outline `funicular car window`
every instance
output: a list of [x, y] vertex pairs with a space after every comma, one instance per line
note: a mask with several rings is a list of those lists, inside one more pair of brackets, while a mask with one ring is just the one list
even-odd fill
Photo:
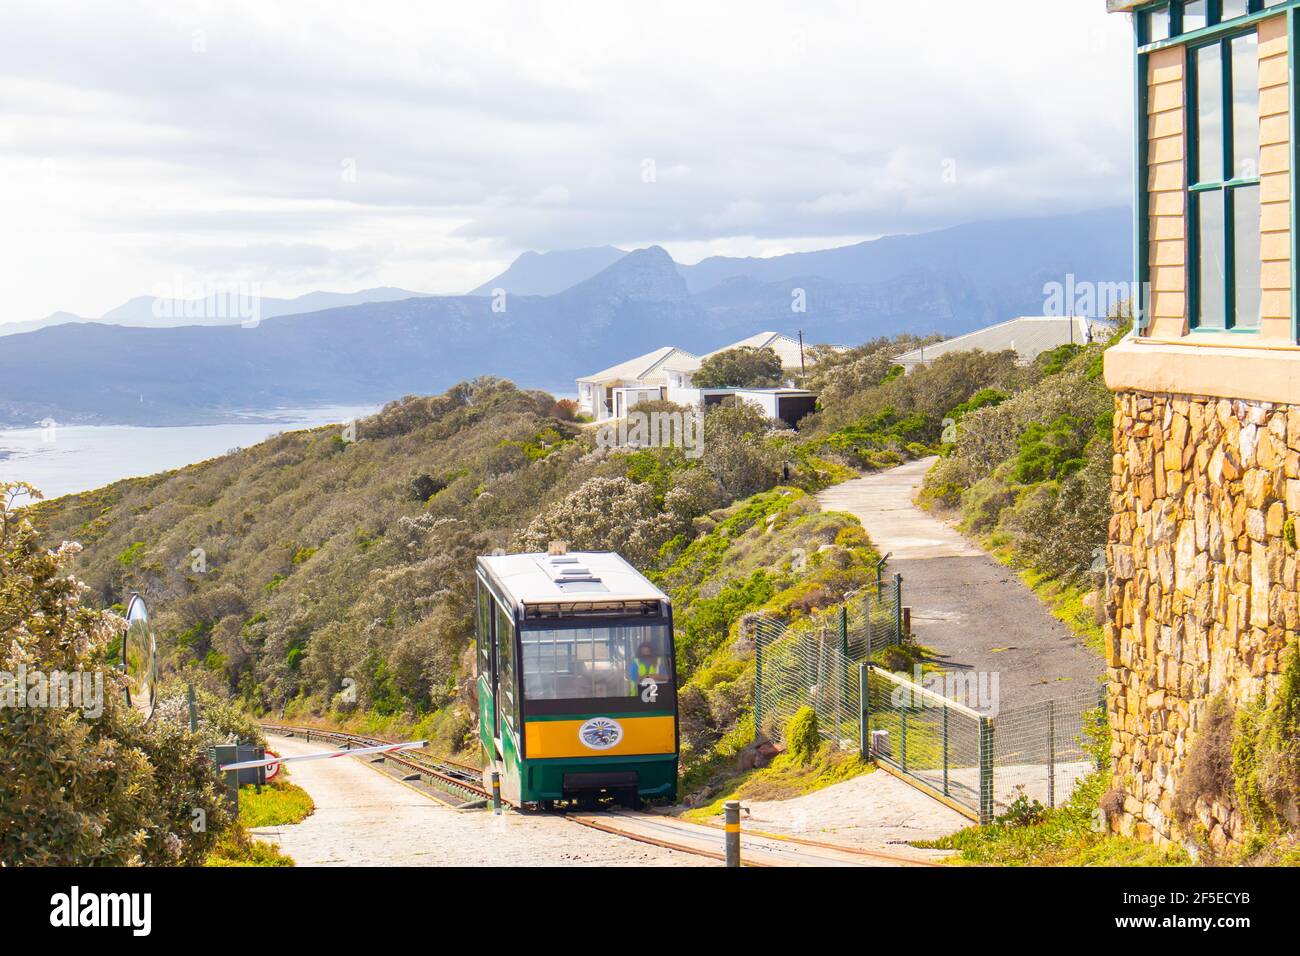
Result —
[[525, 697], [529, 700], [580, 700], [639, 697], [646, 681], [651, 680], [661, 687], [672, 681], [667, 623], [642, 625], [582, 626], [547, 629], [524, 630], [521, 635]]
[[490, 680], [491, 669], [492, 637], [491, 623], [492, 619], [492, 597], [480, 580], [477, 584], [477, 628], [476, 639], [478, 654], [479, 674], [487, 676]]
[[515, 673], [514, 652], [514, 623], [503, 609], [498, 606], [496, 610], [496, 620], [498, 667], [498, 686], [505, 700], [502, 705], [503, 712], [513, 719], [516, 715], [514, 704], [514, 677]]

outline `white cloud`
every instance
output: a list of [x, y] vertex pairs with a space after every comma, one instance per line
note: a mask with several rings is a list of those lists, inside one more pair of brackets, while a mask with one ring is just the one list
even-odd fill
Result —
[[810, 248], [973, 220], [1125, 203], [1130, 186], [1130, 43], [1127, 21], [1091, 3], [941, 0], [929, 4], [730, 2], [490, 2], [416, 5], [397, 2], [132, 2], [104, 5], [49, 0], [7, 13], [0, 39], [0, 249], [0, 320], [27, 320], [61, 308], [93, 316], [182, 272], [187, 281], [257, 280], [269, 296], [387, 284], [435, 292], [461, 292], [486, 279], [524, 249], [660, 242], [679, 256]]

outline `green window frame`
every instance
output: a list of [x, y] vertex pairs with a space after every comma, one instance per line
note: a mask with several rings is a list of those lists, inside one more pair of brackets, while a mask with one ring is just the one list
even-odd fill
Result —
[[[1242, 52], [1240, 41], [1253, 39], [1257, 33], [1253, 27], [1187, 46], [1185, 59], [1186, 93], [1186, 213], [1188, 253], [1188, 314], [1190, 327], [1196, 331], [1258, 332], [1260, 327], [1259, 254], [1260, 179], [1257, 59], [1255, 69], [1234, 69], [1234, 56]], [[1256, 76], [1253, 87], [1255, 110], [1253, 122], [1236, 106], [1234, 76]], [[1217, 136], [1202, 140], [1201, 124], [1218, 127]], [[1214, 111], [1203, 109], [1206, 97], [1213, 99]], [[1249, 143], [1239, 142], [1253, 131], [1253, 153]], [[1212, 59], [1216, 77], [1205, 69]]]
[[1169, 0], [1140, 8], [1137, 15], [1138, 46], [1159, 43], [1223, 26], [1231, 26], [1239, 19], [1285, 7], [1294, 0]]

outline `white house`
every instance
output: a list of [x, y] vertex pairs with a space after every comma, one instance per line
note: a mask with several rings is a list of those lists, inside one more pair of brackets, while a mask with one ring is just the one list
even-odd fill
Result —
[[693, 354], [671, 346], [666, 346], [577, 380], [579, 410], [597, 420], [623, 417], [629, 408], [641, 401], [662, 398], [667, 382], [665, 364], [671, 361], [686, 363], [699, 360]]
[[735, 348], [771, 348], [781, 359], [783, 368], [792, 374], [801, 369], [805, 358], [798, 340], [778, 332], [762, 332], [699, 356], [670, 345], [577, 380], [579, 410], [598, 421], [625, 417], [629, 409], [643, 401], [666, 399], [681, 405], [701, 407], [720, 403], [730, 398], [755, 404], [769, 417], [783, 420], [792, 426], [815, 408], [816, 397], [813, 393], [789, 384], [773, 388], [694, 388], [692, 378], [704, 359]]

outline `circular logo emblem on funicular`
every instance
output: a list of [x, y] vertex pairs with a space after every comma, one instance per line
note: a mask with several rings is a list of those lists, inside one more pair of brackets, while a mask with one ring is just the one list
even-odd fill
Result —
[[579, 738], [583, 745], [594, 750], [605, 750], [615, 747], [623, 738], [624, 733], [621, 725], [615, 719], [604, 717], [595, 717], [587, 720], [581, 725], [578, 731]]

